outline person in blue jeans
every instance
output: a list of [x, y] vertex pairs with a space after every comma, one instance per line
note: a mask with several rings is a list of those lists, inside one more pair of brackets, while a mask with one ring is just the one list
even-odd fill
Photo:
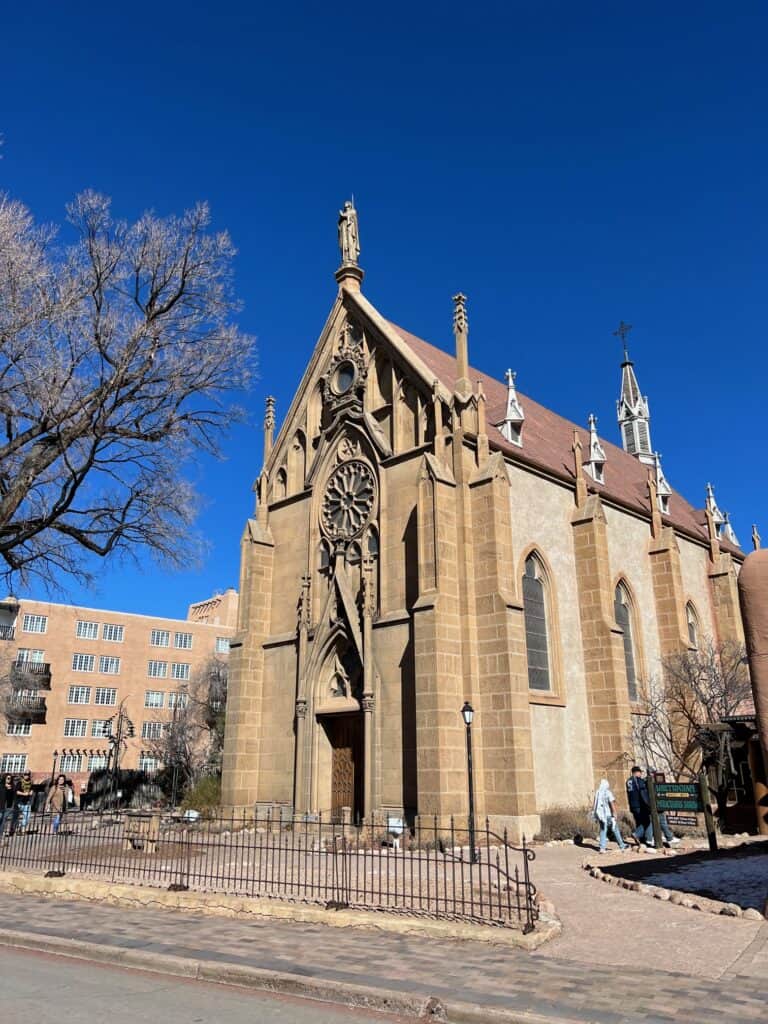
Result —
[[16, 800], [17, 814], [19, 821], [18, 827], [23, 831], [28, 827], [34, 793], [32, 781], [31, 772], [25, 771], [21, 777], [16, 792]]
[[599, 837], [599, 852], [603, 854], [606, 850], [609, 833], [612, 833], [621, 851], [625, 850], [626, 846], [621, 835], [616, 815], [614, 795], [610, 789], [608, 780], [602, 778], [594, 798], [592, 816], [599, 825], [600, 830]]
[[[643, 776], [643, 770], [638, 766], [633, 766], [630, 776], [626, 784], [628, 803], [636, 825], [633, 836], [639, 844], [644, 843], [647, 849], [655, 849], [655, 844], [650, 807], [650, 799], [646, 780]], [[681, 841], [673, 835], [664, 813], [658, 814], [665, 845], [676, 845]]]

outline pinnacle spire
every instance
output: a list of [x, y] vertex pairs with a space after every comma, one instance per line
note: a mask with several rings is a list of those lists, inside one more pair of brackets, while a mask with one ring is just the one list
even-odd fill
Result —
[[606, 456], [605, 451], [600, 441], [597, 431], [597, 419], [595, 415], [590, 413], [588, 418], [589, 432], [589, 441], [588, 460], [584, 463], [584, 467], [591, 477], [598, 483], [604, 483], [604, 468], [606, 460]]
[[517, 395], [515, 386], [516, 374], [508, 368], [504, 376], [507, 383], [507, 400], [504, 420], [496, 425], [504, 437], [509, 441], [518, 445], [522, 445], [522, 431], [525, 415]]
[[642, 462], [653, 467], [656, 463], [650, 436], [650, 416], [648, 399], [641, 392], [634, 369], [634, 365], [628, 356], [627, 337], [631, 326], [622, 320], [613, 335], [621, 338], [624, 350], [624, 360], [621, 365], [622, 374], [620, 398], [617, 402], [617, 415], [624, 450], [635, 456]]

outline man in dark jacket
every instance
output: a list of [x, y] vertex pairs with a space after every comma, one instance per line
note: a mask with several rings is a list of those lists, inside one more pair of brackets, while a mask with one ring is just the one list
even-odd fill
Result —
[[[655, 849], [655, 841], [651, 819], [650, 802], [647, 783], [642, 770], [639, 766], [634, 766], [626, 783], [628, 803], [636, 825], [633, 835], [639, 845], [644, 842], [647, 849]], [[665, 845], [677, 844], [681, 841], [675, 837], [668, 824], [665, 815], [661, 812], [659, 819]]]
[[13, 821], [15, 800], [16, 786], [13, 778], [11, 774], [5, 774], [0, 781], [0, 839], [3, 835], [7, 825], [10, 831]]

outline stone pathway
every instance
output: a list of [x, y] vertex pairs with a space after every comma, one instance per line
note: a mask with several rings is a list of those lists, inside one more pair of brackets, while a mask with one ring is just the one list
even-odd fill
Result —
[[580, 868], [586, 852], [573, 847], [539, 848], [533, 876], [544, 893], [554, 900], [564, 925], [563, 936], [532, 954], [482, 943], [435, 940], [370, 931], [344, 930], [264, 919], [250, 922], [162, 910], [135, 910], [85, 903], [0, 895], [0, 927], [41, 935], [85, 940], [115, 949], [137, 949], [223, 964], [242, 964], [345, 985], [350, 983], [547, 1016], [551, 1019], [611, 1024], [670, 1022], [740, 1024], [765, 1020], [768, 997], [768, 924], [706, 915], [664, 904], [596, 881]]

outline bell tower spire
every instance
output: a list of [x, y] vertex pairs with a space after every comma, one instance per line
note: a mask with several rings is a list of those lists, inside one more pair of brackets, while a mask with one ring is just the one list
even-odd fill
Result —
[[655, 468], [656, 461], [650, 438], [650, 417], [648, 399], [641, 393], [632, 362], [628, 353], [627, 338], [633, 326], [622, 321], [613, 335], [621, 339], [624, 352], [624, 359], [621, 365], [622, 375], [620, 398], [617, 402], [617, 414], [624, 450], [638, 458], [642, 462]]

